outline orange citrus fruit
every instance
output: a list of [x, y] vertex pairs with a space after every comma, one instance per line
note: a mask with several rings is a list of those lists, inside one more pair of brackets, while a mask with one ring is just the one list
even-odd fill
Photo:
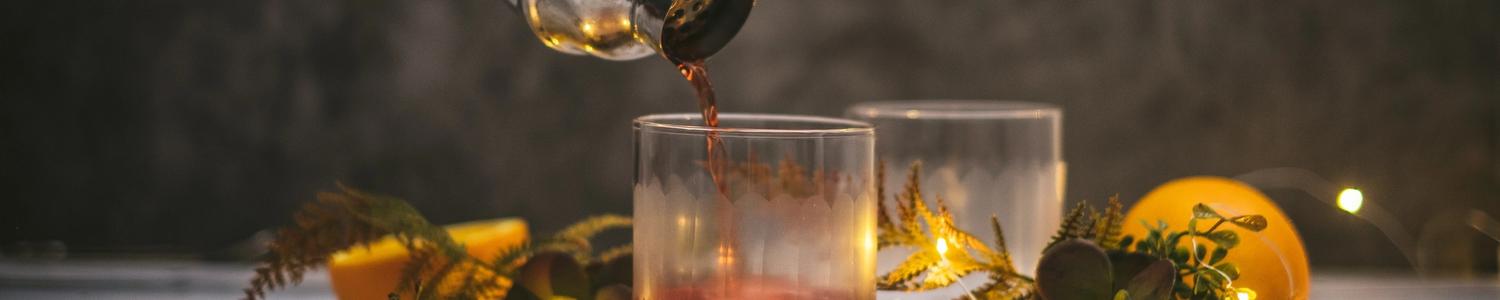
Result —
[[[1147, 194], [1127, 212], [1124, 233], [1139, 239], [1147, 234], [1148, 230], [1140, 221], [1156, 224], [1157, 220], [1165, 221], [1170, 231], [1186, 230], [1194, 205], [1203, 203], [1226, 217], [1253, 214], [1263, 215], [1269, 225], [1261, 232], [1254, 232], [1226, 223], [1218, 228], [1234, 230], [1239, 236], [1240, 243], [1230, 250], [1225, 260], [1234, 263], [1239, 269], [1240, 277], [1232, 283], [1237, 288], [1253, 290], [1261, 299], [1304, 299], [1308, 298], [1309, 278], [1308, 263], [1302, 242], [1292, 223], [1279, 208], [1258, 190], [1244, 183], [1226, 178], [1205, 176], [1183, 178], [1167, 182]], [[1200, 231], [1206, 230], [1215, 223], [1200, 219], [1197, 223]], [[1188, 242], [1185, 238], [1178, 246], [1187, 246]], [[1200, 243], [1213, 244], [1206, 239], [1199, 239]]]
[[[334, 254], [328, 262], [328, 273], [333, 290], [339, 299], [354, 300], [385, 300], [396, 287], [400, 280], [403, 267], [410, 259], [408, 252], [394, 237], [388, 236], [366, 247], [359, 246]], [[455, 241], [464, 245], [470, 255], [483, 259], [492, 259], [500, 250], [518, 245], [528, 238], [527, 224], [522, 220], [515, 218], [506, 218], [471, 222], [445, 226], [446, 230]]]

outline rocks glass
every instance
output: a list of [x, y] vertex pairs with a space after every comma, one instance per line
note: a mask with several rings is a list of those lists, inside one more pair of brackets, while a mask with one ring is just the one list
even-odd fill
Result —
[[873, 299], [875, 272], [874, 132], [868, 123], [840, 119], [786, 115], [720, 114], [720, 128], [703, 127], [699, 114], [665, 114], [640, 117], [634, 121], [636, 157], [634, 192], [634, 299]]
[[[929, 206], [936, 204], [933, 199], [941, 197], [953, 211], [959, 227], [994, 246], [993, 234], [989, 224], [992, 215], [997, 215], [1004, 230], [1007, 245], [1018, 270], [1024, 274], [1032, 274], [1043, 248], [1057, 228], [1062, 217], [1064, 165], [1061, 155], [1061, 113], [1058, 107], [1047, 104], [1022, 102], [929, 100], [860, 103], [845, 111], [849, 117], [870, 122], [878, 131], [877, 155], [886, 165], [886, 191], [899, 191], [913, 162], [922, 161], [921, 183]], [[904, 299], [951, 299], [961, 296], [964, 290], [956, 285], [941, 290], [919, 294], [893, 294]], [[883, 271], [892, 268], [908, 254], [901, 251], [881, 252], [879, 267]], [[983, 276], [972, 275], [962, 281], [971, 288], [983, 283]]]

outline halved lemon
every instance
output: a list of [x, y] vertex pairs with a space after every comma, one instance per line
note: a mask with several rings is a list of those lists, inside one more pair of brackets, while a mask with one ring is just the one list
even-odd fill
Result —
[[[335, 294], [339, 299], [354, 300], [385, 300], [400, 281], [401, 271], [410, 258], [406, 249], [393, 237], [389, 236], [366, 247], [357, 247], [336, 253], [329, 259], [328, 272]], [[517, 218], [484, 220], [444, 226], [454, 241], [463, 244], [470, 255], [482, 259], [492, 259], [500, 250], [518, 245], [528, 238], [527, 223]]]

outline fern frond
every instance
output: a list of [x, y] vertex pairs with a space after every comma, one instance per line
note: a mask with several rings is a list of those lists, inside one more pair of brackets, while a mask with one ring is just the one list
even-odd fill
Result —
[[907, 234], [920, 235], [921, 231], [920, 226], [917, 222], [918, 215], [917, 210], [917, 205], [925, 205], [925, 201], [923, 200], [920, 185], [920, 175], [922, 166], [920, 161], [913, 163], [908, 172], [908, 179], [903, 191], [898, 197], [898, 204], [900, 205], [898, 211], [902, 224], [901, 230]]
[[1076, 228], [1076, 233], [1079, 239], [1092, 240], [1096, 239], [1095, 230], [1095, 226], [1101, 218], [1100, 212], [1094, 209], [1091, 205], [1085, 222], [1080, 223], [1080, 227]]
[[996, 268], [1004, 271], [1013, 272], [1015, 271], [1014, 263], [1009, 253], [1006, 243], [1003, 231], [998, 219], [998, 215], [992, 215], [991, 222], [991, 226], [995, 236], [996, 246], [994, 250], [990, 252], [990, 259]]
[[415, 248], [408, 248], [410, 260], [402, 267], [400, 280], [397, 285], [397, 290], [392, 292], [416, 291], [426, 284], [423, 280], [424, 277], [433, 273], [437, 270], [437, 260], [441, 260], [435, 248], [427, 247], [419, 247]]
[[[496, 299], [504, 297], [513, 284], [511, 278], [532, 254], [549, 247], [574, 253], [583, 261], [592, 256], [590, 239], [601, 231], [632, 226], [629, 218], [613, 215], [593, 217], [566, 228], [553, 237], [534, 244], [529, 241], [500, 251], [493, 259], [483, 260], [472, 256], [443, 229], [430, 223], [410, 204], [397, 198], [366, 193], [340, 184], [338, 191], [319, 193], [316, 201], [305, 204], [293, 216], [293, 224], [279, 229], [244, 293], [246, 299], [262, 299], [267, 292], [299, 283], [307, 271], [325, 266], [332, 254], [352, 247], [367, 246], [388, 236], [395, 239], [408, 251], [410, 259], [403, 267], [397, 289], [390, 295], [398, 297], [412, 296], [416, 299]], [[608, 249], [600, 257], [606, 260], [612, 260], [629, 254], [629, 245]]]
[[500, 276], [511, 277], [516, 273], [525, 262], [526, 258], [531, 256], [534, 252], [531, 243], [527, 241], [514, 246], [501, 249], [489, 262], [491, 269], [496, 271]]
[[[941, 221], [933, 213], [923, 201], [913, 201], [911, 210], [928, 225], [928, 229], [934, 236], [938, 236], [949, 229], [943, 228]], [[927, 234], [923, 234], [920, 223], [912, 222], [907, 225], [915, 237], [917, 237], [915, 246], [920, 247], [930, 247], [934, 244]]]
[[[973, 294], [1025, 297], [1032, 288], [1031, 279], [1016, 273], [999, 227], [998, 218], [992, 218], [992, 226], [997, 236], [997, 250], [956, 226], [954, 217], [943, 197], [934, 197], [935, 207], [930, 207], [926, 204], [920, 185], [921, 164], [914, 162], [908, 174], [904, 190], [894, 198], [900, 223], [880, 227], [878, 246], [882, 249], [889, 246], [908, 246], [918, 250], [892, 270], [877, 278], [877, 290], [921, 291], [942, 288], [950, 285], [970, 273], [984, 271], [1005, 282], [994, 282]], [[943, 241], [946, 252], [938, 253], [937, 241]], [[876, 191], [884, 191], [884, 187], [877, 187]], [[1014, 299], [989, 297], [985, 299]]]
[[1044, 249], [1044, 253], [1058, 243], [1069, 239], [1080, 238], [1090, 229], [1091, 223], [1089, 219], [1089, 215], [1093, 209], [1085, 202], [1080, 202], [1067, 214], [1058, 230], [1058, 231]]
[[497, 299], [502, 297], [509, 289], [511, 282], [508, 278], [500, 276], [486, 265], [477, 261], [470, 260], [454, 264], [446, 273], [433, 276], [433, 285], [428, 289], [423, 291], [427, 297], [417, 299]]
[[[907, 203], [912, 203], [908, 194], [904, 193], [892, 198], [896, 207], [899, 224], [892, 221], [884, 201], [877, 202], [877, 218], [877, 249], [883, 249], [893, 246], [919, 246], [923, 237], [919, 225], [916, 221], [917, 215], [914, 209]], [[880, 179], [877, 183], [877, 191], [884, 191], [884, 181]], [[880, 199], [884, 199], [883, 195]]]
[[551, 252], [558, 252], [567, 254], [577, 259], [583, 258], [585, 259], [592, 255], [590, 248], [590, 244], [587, 240], [575, 239], [560, 239], [556, 237], [547, 237], [549, 238], [538, 239], [533, 246], [534, 253]]
[[882, 290], [916, 290], [917, 286], [911, 283], [913, 280], [932, 267], [940, 263], [942, 258], [935, 251], [929, 250], [920, 250], [911, 255], [895, 268], [877, 280], [877, 287]]
[[926, 240], [921, 237], [916, 235], [905, 234], [901, 232], [882, 232], [877, 234], [877, 249], [883, 249], [896, 246], [921, 246], [921, 241]]
[[417, 290], [402, 290], [398, 288], [397, 293], [404, 294], [409, 291], [416, 296], [416, 299], [438, 299], [440, 294], [444, 290], [440, 287], [445, 283], [447, 278], [453, 270], [456, 264], [445, 261], [433, 264], [437, 266], [431, 274], [422, 274], [421, 276], [429, 279], [420, 282], [417, 286]]
[[[969, 294], [977, 296], [979, 299], [998, 300], [1013, 300], [1032, 299], [1035, 292], [1035, 288], [1033, 280], [1024, 276], [1014, 273], [1004, 273], [992, 272], [989, 277], [989, 282], [971, 291]], [[964, 297], [957, 298], [954, 300], [968, 300], [967, 295]]]
[[946, 264], [940, 264], [929, 269], [917, 290], [929, 290], [941, 288], [951, 285], [956, 282], [964, 276], [976, 271], [982, 270], [984, 267], [971, 260], [960, 260], [950, 257]]
[[618, 215], [607, 214], [591, 217], [576, 223], [559, 232], [554, 236], [560, 239], [568, 239], [587, 240], [592, 238], [600, 232], [611, 229], [620, 228], [629, 228], [632, 223], [631, 218]]
[[[300, 283], [305, 272], [325, 265], [332, 254], [351, 247], [370, 244], [388, 234], [418, 232], [425, 222], [413, 207], [392, 203], [390, 198], [372, 196], [341, 185], [341, 193], [327, 192], [319, 193], [316, 201], [304, 204], [293, 216], [294, 224], [278, 229], [266, 255], [262, 258], [248, 287], [244, 290], [246, 299], [261, 299], [269, 291]], [[403, 220], [399, 222], [383, 222], [377, 219], [387, 216], [400, 216]]]
[[1100, 246], [1106, 249], [1114, 250], [1119, 248], [1124, 220], [1122, 204], [1119, 201], [1118, 194], [1110, 197], [1104, 210], [1094, 222], [1093, 237], [1094, 241]]
[[941, 216], [943, 220], [948, 220], [950, 224], [952, 220], [951, 212], [948, 209], [944, 198], [940, 196], [935, 196], [936, 215]]
[[559, 232], [542, 244], [541, 248], [560, 251], [573, 255], [579, 262], [587, 262], [593, 260], [593, 247], [590, 241], [596, 234], [605, 230], [619, 228], [629, 228], [631, 224], [631, 218], [615, 215], [601, 215], [588, 218], [572, 225]]
[[943, 237], [956, 244], [961, 246], [960, 250], [967, 249], [971, 249], [986, 256], [994, 255], [994, 251], [982, 241], [970, 234], [958, 228], [955, 223], [955, 219], [947, 208], [942, 198], [937, 196], [938, 210], [936, 216], [929, 216], [925, 218], [929, 226], [929, 230], [936, 236]]
[[440, 288], [452, 290], [447, 296], [452, 298], [473, 299], [481, 299], [480, 282], [487, 277], [483, 275], [485, 272], [480, 268], [473, 264], [465, 264], [457, 271], [449, 273], [458, 276], [448, 276], [451, 278], [445, 278], [445, 285]]
[[633, 248], [631, 244], [625, 244], [608, 249], [602, 252], [598, 256], [598, 262], [610, 262], [633, 253]]
[[885, 179], [885, 160], [880, 160], [876, 165], [875, 194], [875, 198], [877, 206], [877, 227], [879, 232], [886, 232], [895, 230], [895, 225], [890, 217], [886, 202]]

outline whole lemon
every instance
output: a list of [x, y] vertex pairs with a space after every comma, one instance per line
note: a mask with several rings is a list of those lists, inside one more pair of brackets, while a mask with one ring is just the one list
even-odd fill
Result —
[[[1165, 221], [1172, 231], [1186, 230], [1189, 221], [1193, 216], [1193, 206], [1203, 203], [1226, 217], [1254, 214], [1263, 215], [1269, 224], [1263, 231], [1255, 232], [1226, 223], [1218, 228], [1236, 231], [1239, 236], [1240, 243], [1231, 250], [1225, 260], [1233, 263], [1239, 268], [1240, 278], [1232, 283], [1237, 288], [1252, 290], [1260, 299], [1307, 299], [1309, 284], [1309, 268], [1303, 244], [1293, 224], [1277, 206], [1258, 190], [1242, 182], [1220, 177], [1201, 176], [1177, 179], [1166, 183], [1152, 190], [1133, 206], [1126, 215], [1124, 233], [1133, 236], [1138, 240], [1146, 235], [1149, 229], [1142, 225], [1141, 220], [1154, 225], [1159, 220]], [[1200, 220], [1198, 230], [1206, 230], [1215, 223]]]

